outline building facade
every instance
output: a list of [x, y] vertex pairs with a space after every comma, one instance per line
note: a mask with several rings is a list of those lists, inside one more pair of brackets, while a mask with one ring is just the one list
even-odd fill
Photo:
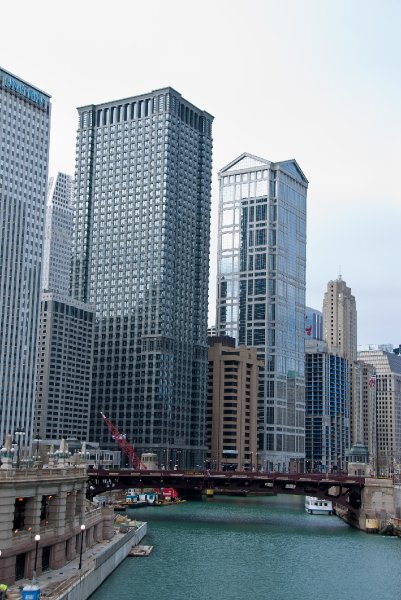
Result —
[[376, 472], [377, 447], [376, 426], [376, 383], [375, 370], [374, 366], [359, 360], [356, 362], [350, 362], [351, 393], [350, 428], [352, 446], [358, 445], [359, 450], [363, 446], [366, 450], [370, 468], [370, 474]]
[[46, 215], [45, 234], [43, 256], [43, 265], [42, 288], [46, 291], [51, 291], [66, 296], [70, 294], [70, 282], [73, 222], [74, 213], [72, 204], [73, 188], [72, 176], [59, 172], [56, 177], [49, 179]]
[[306, 341], [306, 465], [306, 471], [340, 472], [346, 469], [346, 453], [350, 446], [350, 362], [342, 357], [328, 352], [327, 343], [317, 340]]
[[223, 168], [219, 174], [220, 197], [219, 206], [218, 276], [217, 289], [217, 335], [228, 335], [234, 337], [238, 344], [256, 347], [258, 357], [265, 363], [260, 376], [259, 421], [258, 444], [262, 469], [287, 470], [304, 456], [304, 359], [306, 231], [306, 198], [308, 182], [294, 159], [276, 163], [245, 153]]
[[382, 351], [362, 351], [358, 356], [360, 361], [374, 368], [375, 372], [370, 378], [368, 383], [376, 392], [376, 420], [377, 424], [376, 457], [377, 471], [378, 475], [387, 475], [395, 471], [401, 473], [401, 357], [393, 353]]
[[323, 319], [322, 312], [312, 308], [306, 306], [305, 313], [305, 339], [323, 340]]
[[40, 305], [42, 258], [42, 245], [47, 182], [50, 121], [50, 96], [4, 70], [0, 69], [0, 294], [0, 393], [2, 410], [0, 416], [0, 439], [4, 440], [7, 433], [14, 435], [16, 431], [24, 434], [21, 440], [24, 445], [30, 445], [35, 393], [37, 339]]
[[94, 327], [94, 310], [89, 305], [49, 292], [42, 295], [38, 349], [38, 367], [36, 401], [34, 420], [34, 434], [37, 439], [57, 439], [78, 438], [81, 443], [88, 440], [89, 417], [92, 383], [92, 370]]
[[[63, 469], [51, 468], [47, 469], [0, 471], [0, 501], [2, 508], [0, 515], [0, 546], [2, 550], [0, 565], [0, 580], [10, 585], [22, 579], [34, 577], [35, 563], [37, 575], [52, 569], [60, 570], [67, 563], [79, 556], [82, 542], [83, 550], [105, 539], [111, 539], [114, 534], [114, 516], [111, 510], [103, 508], [95, 508], [86, 502], [87, 478], [86, 469], [67, 466]], [[40, 539], [36, 548], [35, 535], [39, 535]], [[85, 532], [80, 528], [85, 523]]]
[[357, 314], [355, 298], [352, 294], [350, 289], [342, 279], [340, 274], [338, 279], [328, 283], [323, 303], [323, 339], [327, 342], [329, 352], [334, 352], [349, 360], [357, 361]]
[[205, 459], [205, 413], [207, 393], [207, 315], [212, 136], [212, 116], [188, 102], [171, 87], [123, 100], [79, 108], [76, 166], [76, 214], [73, 239], [72, 294], [77, 299], [96, 306], [96, 321], [90, 438], [100, 442], [103, 447], [114, 447], [113, 442], [99, 415], [102, 410], [139, 451], [156, 451], [161, 464], [165, 450], [174, 462], [178, 452], [183, 466], [192, 466]]
[[257, 422], [258, 404], [259, 370], [263, 365], [262, 361], [258, 360], [256, 348], [236, 347], [234, 338], [226, 337], [208, 337], [209, 348], [208, 352], [209, 370], [207, 417], [207, 428], [208, 464], [212, 469], [223, 470], [257, 470], [258, 466], [257, 443]]

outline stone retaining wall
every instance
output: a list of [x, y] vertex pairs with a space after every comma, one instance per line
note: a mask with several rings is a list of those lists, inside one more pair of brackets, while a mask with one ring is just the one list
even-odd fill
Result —
[[85, 570], [66, 581], [53, 591], [51, 595], [46, 595], [47, 600], [86, 600], [106, 579], [120, 564], [127, 556], [132, 547], [140, 543], [147, 531], [147, 523], [142, 523], [137, 529], [132, 527], [124, 537], [111, 547], [105, 549], [105, 551], [98, 555], [89, 568]]

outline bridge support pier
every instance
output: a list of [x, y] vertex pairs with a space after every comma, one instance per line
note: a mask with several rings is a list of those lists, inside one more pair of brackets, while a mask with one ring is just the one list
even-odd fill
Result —
[[361, 496], [361, 506], [359, 511], [357, 527], [363, 531], [375, 533], [380, 531], [390, 519], [398, 516], [399, 507], [396, 511], [396, 505], [399, 505], [399, 501], [396, 502], [396, 493], [393, 482], [389, 479], [383, 479], [367, 478]]

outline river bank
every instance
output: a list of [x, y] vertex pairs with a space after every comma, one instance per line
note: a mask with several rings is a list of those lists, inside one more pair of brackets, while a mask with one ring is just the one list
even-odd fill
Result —
[[[147, 532], [147, 523], [132, 521], [126, 531], [122, 532], [117, 528], [112, 539], [101, 542], [85, 550], [82, 554], [82, 566], [79, 570], [79, 557], [71, 561], [59, 570], [45, 571], [37, 579], [37, 584], [41, 592], [41, 597], [47, 600], [85, 600], [92, 595], [95, 591], [122, 562], [127, 556], [132, 547], [138, 544], [145, 536]], [[11, 600], [21, 598], [21, 588], [32, 584], [32, 580], [23, 579], [9, 588], [8, 596]]]

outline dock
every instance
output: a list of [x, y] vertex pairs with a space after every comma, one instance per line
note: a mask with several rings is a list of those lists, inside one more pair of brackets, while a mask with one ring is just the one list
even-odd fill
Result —
[[133, 557], [142, 556], [149, 556], [153, 549], [153, 546], [147, 545], [138, 545], [133, 547], [131, 547], [133, 548], [129, 551], [128, 556], [135, 556]]

